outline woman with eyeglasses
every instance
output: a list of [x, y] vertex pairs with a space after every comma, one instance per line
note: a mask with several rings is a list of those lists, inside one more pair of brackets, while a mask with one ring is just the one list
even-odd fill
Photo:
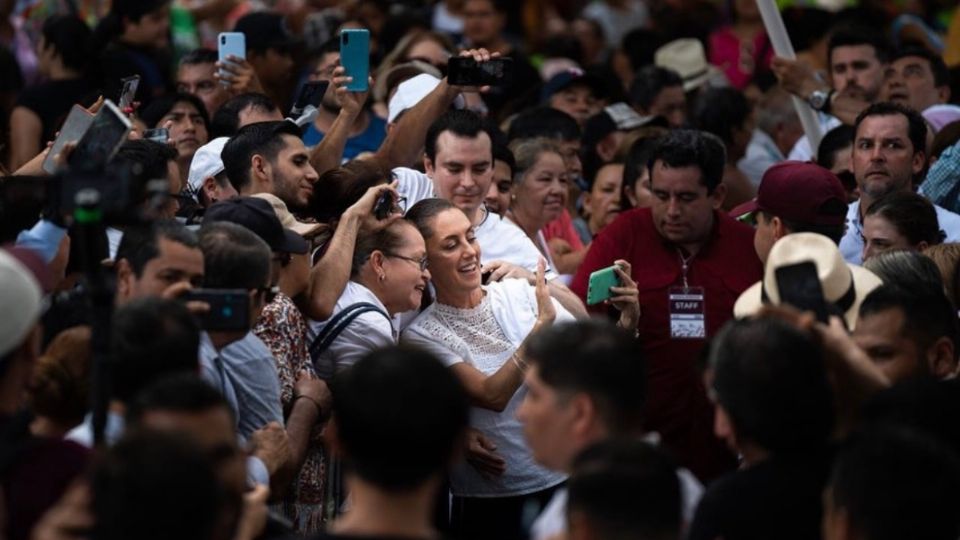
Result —
[[323, 322], [312, 321], [310, 351], [318, 375], [325, 379], [350, 366], [374, 349], [396, 344], [398, 335], [393, 318], [397, 314], [418, 309], [430, 278], [427, 261], [424, 239], [411, 222], [401, 219], [374, 233], [359, 237], [353, 255], [350, 279], [335, 306], [332, 316]]
[[[564, 474], [542, 468], [535, 460], [523, 437], [522, 426], [515, 414], [526, 393], [524, 343], [532, 333], [557, 321], [571, 320], [575, 317], [552, 297], [544, 276], [545, 261], [541, 258], [534, 286], [524, 279], [508, 279], [483, 285], [480, 268], [480, 251], [471, 222], [462, 211], [444, 199], [428, 199], [419, 202], [408, 211], [407, 218], [415, 223], [424, 240], [437, 300], [405, 329], [402, 341], [431, 351], [458, 376], [474, 404], [471, 413], [472, 439], [466, 462], [454, 466], [450, 479], [454, 500], [454, 530], [485, 538], [512, 538], [519, 529], [525, 506], [533, 500], [544, 505], [555, 489], [565, 478]], [[635, 306], [629, 313], [639, 315], [636, 287], [630, 282], [630, 289], [617, 289], [617, 301]], [[487, 450], [476, 450], [478, 444]]]

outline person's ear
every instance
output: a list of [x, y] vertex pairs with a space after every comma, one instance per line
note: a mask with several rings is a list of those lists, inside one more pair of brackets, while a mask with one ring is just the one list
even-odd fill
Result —
[[385, 258], [384, 253], [378, 250], [374, 250], [371, 254], [369, 259], [371, 267], [378, 279], [382, 282], [386, 277], [386, 273], [383, 266]]
[[595, 434], [599, 421], [597, 407], [591, 398], [585, 393], [579, 393], [570, 398], [566, 406], [571, 418], [571, 432], [578, 440], [586, 440]]
[[116, 294], [119, 299], [127, 299], [132, 295], [134, 283], [136, 279], [135, 274], [128, 260], [124, 258], [115, 261], [114, 266], [116, 277]]
[[599, 157], [605, 162], [609, 162], [613, 160], [617, 151], [618, 147], [616, 143], [616, 138], [613, 133], [609, 134], [596, 144], [596, 151]]
[[721, 181], [716, 187], [710, 197], [712, 200], [712, 206], [714, 210], [719, 210], [723, 205], [727, 192], [727, 188], [725, 184]]
[[218, 186], [215, 179], [212, 177], [208, 177], [204, 179], [202, 184], [201, 189], [206, 195], [206, 197], [211, 205], [216, 202], [218, 202], [217, 196], [218, 194]]
[[774, 241], [778, 240], [789, 234], [789, 232], [786, 228], [783, 222], [780, 218], [776, 216], [772, 216], [770, 219], [770, 223], [773, 228], [773, 235]]
[[252, 179], [256, 179], [261, 182], [270, 182], [270, 169], [269, 162], [262, 155], [256, 154], [251, 157], [251, 163], [252, 167], [251, 174]]
[[914, 175], [919, 174], [923, 170], [926, 165], [926, 153], [922, 150], [915, 152], [912, 159], [912, 170]]
[[927, 359], [929, 372], [938, 379], [943, 379], [955, 373], [957, 369], [957, 362], [955, 346], [951, 339], [943, 335], [927, 350]]
[[951, 93], [951, 89], [949, 85], [944, 85], [937, 88], [937, 92], [941, 103], [947, 103], [950, 101]]
[[425, 174], [432, 179], [434, 175], [434, 164], [426, 153], [424, 153], [423, 158], [423, 162]]

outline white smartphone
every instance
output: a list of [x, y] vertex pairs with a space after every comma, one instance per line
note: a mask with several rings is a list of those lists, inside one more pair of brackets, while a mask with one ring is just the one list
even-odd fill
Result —
[[[245, 35], [240, 32], [223, 32], [218, 35], [218, 58], [221, 63], [229, 61], [228, 57], [232, 55], [239, 58], [245, 59], [246, 50], [245, 39]], [[219, 72], [222, 77], [226, 73], [221, 69]]]
[[101, 169], [113, 156], [127, 137], [133, 127], [128, 117], [111, 101], [106, 99], [102, 107], [94, 117], [89, 128], [80, 139], [76, 147], [68, 159], [70, 167], [86, 171], [95, 171]]
[[131, 111], [140, 80], [140, 75], [135, 75], [133, 76], [122, 79], [122, 89], [117, 104], [121, 111]]
[[42, 169], [49, 174], [53, 175], [56, 171], [56, 167], [55, 158], [62, 150], [67, 143], [74, 143], [78, 142], [92, 123], [94, 116], [88, 112], [85, 108], [76, 103], [71, 109], [57, 136], [52, 147], [45, 158], [42, 164]]

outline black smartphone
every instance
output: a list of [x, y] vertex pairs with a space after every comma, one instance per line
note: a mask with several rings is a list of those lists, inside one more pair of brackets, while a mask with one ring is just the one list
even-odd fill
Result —
[[329, 86], [329, 81], [317, 81], [315, 82], [307, 82], [301, 88], [297, 98], [290, 112], [290, 117], [297, 117], [302, 114], [305, 108], [310, 105], [318, 108]]
[[807, 261], [775, 268], [775, 274], [781, 303], [790, 305], [803, 311], [812, 311], [819, 322], [828, 323], [828, 307], [823, 292], [816, 265], [811, 261]]
[[246, 290], [240, 289], [194, 289], [187, 292], [179, 298], [185, 302], [194, 301], [204, 302], [209, 305], [209, 311], [199, 317], [202, 329], [213, 331], [244, 331], [250, 329], [250, 296]]
[[71, 169], [82, 171], [92, 171], [102, 169], [113, 156], [126, 139], [132, 128], [132, 124], [123, 112], [118, 108], [111, 101], [107, 100], [92, 120], [90, 125], [78, 142], [76, 147], [68, 158], [68, 164]]
[[132, 112], [134, 102], [140, 79], [140, 75], [135, 75], [121, 79], [122, 89], [117, 101], [118, 108], [125, 113]]
[[463, 86], [503, 86], [510, 82], [513, 68], [513, 61], [509, 58], [495, 58], [485, 62], [477, 62], [471, 57], [451, 57], [448, 62], [448, 71], [447, 75], [449, 84]]
[[379, 195], [374, 207], [374, 215], [379, 220], [387, 219], [390, 215], [394, 206], [394, 201], [392, 192], [388, 191], [384, 191]]

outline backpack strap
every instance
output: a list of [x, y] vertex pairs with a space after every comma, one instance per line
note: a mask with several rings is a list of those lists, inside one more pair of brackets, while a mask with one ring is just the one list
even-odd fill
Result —
[[322, 353], [326, 351], [334, 341], [351, 322], [361, 314], [369, 312], [378, 312], [391, 323], [391, 318], [383, 309], [369, 302], [359, 302], [350, 305], [345, 308], [332, 317], [318, 334], [310, 345], [309, 350], [312, 359], [315, 365]]

